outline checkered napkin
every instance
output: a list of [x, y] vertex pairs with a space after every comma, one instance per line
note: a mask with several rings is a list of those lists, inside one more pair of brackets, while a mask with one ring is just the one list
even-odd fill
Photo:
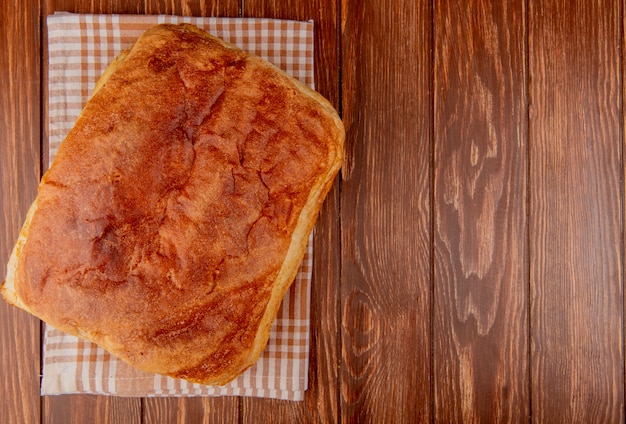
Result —
[[[49, 63], [48, 83], [49, 151], [51, 163], [66, 134], [70, 130], [95, 86], [96, 81], [115, 56], [133, 44], [145, 30], [159, 23], [191, 23], [241, 48], [265, 58], [308, 85], [313, 86], [313, 23], [307, 22], [259, 19], [175, 17], [176, 16], [85, 15], [58, 13], [47, 18]], [[310, 285], [312, 265], [312, 244], [310, 239], [305, 257], [294, 283], [286, 295], [271, 331], [268, 345], [258, 362], [232, 382], [223, 387], [194, 384], [185, 381], [138, 371], [120, 361], [98, 346], [46, 326], [43, 351], [42, 394], [93, 393], [123, 396], [211, 396], [228, 395], [266, 397], [291, 400], [302, 400], [307, 386], [309, 331]]]

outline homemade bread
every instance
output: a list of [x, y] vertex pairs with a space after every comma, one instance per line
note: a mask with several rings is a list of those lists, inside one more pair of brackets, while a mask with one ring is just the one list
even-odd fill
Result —
[[44, 177], [10, 259], [6, 279], [0, 288], [5, 299], [61, 330], [94, 342], [136, 368], [206, 384], [225, 384], [255, 362], [265, 346], [282, 298], [297, 272], [319, 209], [342, 163], [344, 130], [338, 115], [326, 99], [267, 62], [230, 45], [190, 25], [165, 25], [150, 29], [108, 67]]

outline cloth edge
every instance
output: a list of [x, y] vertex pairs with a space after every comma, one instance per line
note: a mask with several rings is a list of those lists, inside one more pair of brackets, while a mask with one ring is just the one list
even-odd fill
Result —
[[249, 21], [253, 20], [263, 22], [292, 22], [314, 26], [314, 19], [301, 20], [289, 19], [269, 18], [247, 17], [230, 17], [208, 16], [170, 15], [172, 14], [142, 14], [120, 13], [103, 14], [83, 13], [78, 13], [63, 11], [55, 11], [55, 12], [46, 16], [46, 20], [47, 24], [51, 20], [67, 17], [90, 16], [113, 16], [136, 17], [143, 17], [166, 18], [174, 17], [180, 19], [213, 19], [226, 20], [234, 22], [241, 21]]

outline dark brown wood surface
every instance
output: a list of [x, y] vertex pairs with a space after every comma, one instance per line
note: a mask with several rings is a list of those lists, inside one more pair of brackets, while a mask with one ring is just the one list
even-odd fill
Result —
[[624, 423], [624, 218], [624, 115], [626, 58], [624, 0], [409, 1], [387, 0], [243, 0], [213, 1], [44, 0], [0, 2], [0, 266], [3, 270], [46, 162], [46, 16], [56, 11], [266, 17], [315, 21], [315, 86], [340, 112], [347, 128], [346, 161], [320, 215], [316, 231], [311, 324], [310, 387], [303, 402], [230, 397], [138, 399], [85, 395], [39, 397], [40, 322], [0, 301], [0, 423], [334, 423], [453, 422]]
[[340, 381], [342, 422], [401, 422], [410, 418], [417, 422], [431, 420], [431, 271], [430, 267], [431, 229], [430, 168], [432, 111], [430, 94], [432, 68], [430, 47], [432, 26], [430, 2], [394, 1], [367, 2], [348, 0], [342, 6], [342, 110], [347, 132], [347, 157], [343, 172], [340, 201], [341, 215], [341, 337], [342, 355]]
[[526, 238], [526, 190], [527, 170], [526, 17], [525, 2], [503, 2], [499, 0], [459, 2], [437, 1], [435, 9], [434, 117], [434, 206], [434, 368], [436, 415], [438, 422], [522, 422], [529, 413], [528, 343], [527, 287]]
[[[29, 206], [36, 196], [36, 189], [40, 173], [40, 75], [40, 50], [39, 2], [10, 2], [0, 5], [0, 45], [5, 46], [0, 49], [0, 239], [0, 273], [6, 269], [6, 264]], [[0, 423], [39, 422], [41, 413], [39, 396], [40, 326], [38, 320], [0, 300]]]
[[622, 141], [623, 123], [620, 57], [623, 13], [620, 2], [596, 2], [560, 0], [531, 3], [529, 11], [530, 138], [530, 286], [532, 409], [534, 418], [540, 422], [554, 422], [557, 416], [565, 422], [624, 422], [623, 257], [623, 205], [624, 199]]

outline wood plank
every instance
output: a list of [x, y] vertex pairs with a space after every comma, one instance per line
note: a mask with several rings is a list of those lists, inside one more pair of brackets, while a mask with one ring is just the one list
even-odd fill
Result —
[[[325, 202], [316, 225], [314, 240], [314, 263], [311, 294], [311, 348], [309, 368], [309, 385], [304, 402], [292, 402], [264, 399], [244, 398], [242, 408], [244, 422], [299, 423], [304, 422], [338, 422], [339, 412], [338, 404], [337, 365], [339, 361], [338, 340], [339, 325], [338, 302], [339, 294], [338, 285], [340, 268], [339, 207], [339, 182], [336, 182]], [[243, 17], [262, 17], [301, 20], [313, 19], [315, 36], [314, 61], [316, 89], [337, 108], [339, 107], [339, 60], [338, 5], [336, 0], [316, 0], [305, 2], [296, 1], [278, 2], [270, 0], [244, 0], [242, 7]]]
[[87, 13], [124, 13], [133, 14], [142, 13], [142, 7], [145, 2], [131, 2], [123, 0], [44, 0], [45, 9], [43, 17], [56, 12]]
[[523, 422], [529, 414], [528, 344], [528, 290], [526, 244], [527, 102], [526, 87], [526, 7], [523, 1], [480, 0], [460, 3], [437, 1], [435, 5], [434, 126], [434, 378], [436, 422]]
[[142, 420], [140, 400], [135, 398], [121, 398], [108, 396], [86, 395], [62, 395], [58, 396], [43, 396], [43, 423], [76, 424], [82, 424], [87, 422], [96, 424], [117, 423], [140, 424]]
[[[39, 54], [40, 36], [39, 15], [40, 1], [27, 2], [3, 2], [0, 6], [0, 45], [0, 72], [3, 76], [0, 80], [0, 208], [2, 212], [0, 216], [0, 279], [4, 279], [6, 265], [30, 204], [34, 200], [40, 173], [40, 65]], [[39, 320], [20, 310], [0, 300], [0, 401], [0, 423], [28, 423], [40, 421], [39, 376], [40, 364], [40, 327]]]
[[228, 424], [238, 421], [239, 411], [239, 398], [155, 398], [145, 399], [144, 410], [143, 424], [163, 423], [172, 424], [194, 423], [213, 424]]
[[145, 0], [138, 2], [133, 2], [122, 0], [46, 0], [47, 8], [47, 15], [58, 11], [63, 11], [77, 13], [115, 13], [138, 14], [164, 14], [194, 16], [238, 16], [240, 4], [239, 0], [217, 1], [219, 0], [190, 0], [183, 2], [172, 0]]
[[622, 158], [620, 124], [621, 105], [620, 52], [620, 25], [622, 17], [619, 1], [552, 0], [529, 2], [529, 65], [531, 106], [529, 116], [530, 176], [530, 256], [532, 415], [534, 422], [624, 422], [624, 390], [622, 228]]
[[182, 2], [178, 0], [145, 0], [145, 14], [166, 14], [184, 16], [211, 16], [234, 17], [239, 16], [240, 0], [228, 0], [224, 1], [214, 0], [195, 0]]
[[341, 386], [341, 422], [427, 422], [431, 421], [430, 334], [430, 259], [431, 233], [430, 203], [431, 109], [431, 85], [432, 11], [430, 1], [376, 1], [344, 0], [342, 4], [342, 52], [343, 118], [347, 128], [347, 159], [344, 166], [341, 192], [342, 272], [341, 287], [342, 341]]

